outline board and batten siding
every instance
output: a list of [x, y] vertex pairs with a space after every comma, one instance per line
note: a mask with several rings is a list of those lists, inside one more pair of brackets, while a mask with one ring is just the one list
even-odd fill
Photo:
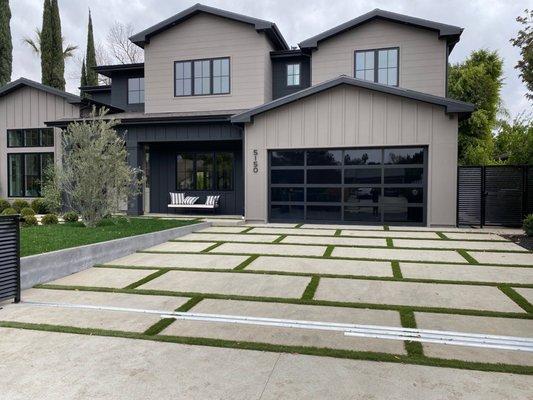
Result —
[[[271, 78], [272, 70], [269, 52], [274, 49], [264, 33], [258, 33], [252, 25], [247, 24], [207, 14], [199, 14], [151, 38], [149, 43], [145, 45], [145, 109], [146, 113], [169, 112], [230, 110], [247, 109], [270, 101], [272, 97]], [[230, 57], [230, 94], [197, 96], [174, 97], [174, 62], [198, 59]]]
[[381, 20], [374, 20], [318, 43], [318, 49], [313, 52], [311, 60], [312, 64], [312, 85], [343, 75], [354, 76], [355, 61], [353, 53], [357, 50], [364, 50], [395, 47], [399, 47], [399, 86], [405, 88], [444, 97], [446, 93], [446, 80], [447, 46], [446, 41], [438, 38], [438, 33], [433, 31]]
[[[428, 224], [433, 225], [455, 225], [456, 209], [457, 132], [458, 124], [457, 116], [447, 115], [443, 107], [360, 88], [339, 86], [255, 116], [252, 123], [245, 124], [245, 216], [247, 220], [267, 221], [268, 215], [268, 150], [283, 149], [423, 145], [428, 147]], [[252, 172], [257, 149], [258, 173]]]
[[7, 153], [47, 153], [54, 152], [56, 163], [60, 158], [61, 129], [54, 128], [54, 147], [39, 147], [7, 148], [7, 129], [46, 128], [45, 122], [62, 118], [72, 118], [80, 116], [78, 106], [71, 104], [64, 98], [27, 86], [18, 89], [0, 98], [0, 198], [8, 198], [8, 174]]

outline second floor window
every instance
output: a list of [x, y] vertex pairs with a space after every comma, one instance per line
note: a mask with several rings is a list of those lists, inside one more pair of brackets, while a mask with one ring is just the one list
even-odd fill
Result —
[[393, 86], [398, 86], [398, 81], [399, 71], [398, 62], [399, 48], [391, 48], [389, 49], [383, 49], [359, 51], [355, 51], [355, 76], [356, 78]]
[[53, 128], [42, 128], [38, 129], [21, 129], [9, 130], [7, 131], [8, 137], [8, 147], [12, 148], [15, 147], [50, 147], [54, 146], [54, 133]]
[[300, 84], [300, 64], [288, 64], [287, 67], [287, 86], [299, 86]]
[[184, 61], [175, 62], [174, 70], [175, 78], [175, 97], [186, 96], [190, 96], [226, 94], [230, 93], [230, 62], [229, 58], [218, 58], [216, 59], [211, 59]]
[[144, 78], [128, 78], [128, 104], [140, 104], [144, 103], [144, 96], [145, 92], [144, 87]]

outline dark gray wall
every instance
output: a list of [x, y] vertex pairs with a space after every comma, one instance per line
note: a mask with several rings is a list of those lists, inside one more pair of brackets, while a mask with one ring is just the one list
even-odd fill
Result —
[[[303, 55], [302, 56], [276, 57], [272, 57], [273, 75], [272, 87], [273, 91], [273, 99], [275, 99], [294, 93], [310, 86], [310, 57]], [[300, 63], [301, 68], [300, 85], [298, 86], [287, 86], [287, 64], [291, 63]]]
[[126, 71], [117, 71], [112, 74], [112, 78], [111, 103], [113, 105], [119, 107], [131, 112], [144, 112], [144, 104], [128, 104], [128, 100], [127, 96], [128, 92], [128, 78], [144, 77], [144, 72]]
[[88, 92], [90, 96], [90, 98], [94, 100], [102, 103], [109, 104], [111, 103], [111, 90], [108, 90], [104, 91], [92, 91]]

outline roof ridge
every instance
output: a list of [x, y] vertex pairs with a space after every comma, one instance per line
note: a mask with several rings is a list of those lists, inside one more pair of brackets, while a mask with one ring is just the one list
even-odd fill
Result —
[[24, 77], [21, 77], [17, 79], [8, 83], [0, 88], [0, 96], [6, 95], [22, 86], [27, 86], [32, 87], [38, 90], [41, 90], [46, 92], [66, 99], [70, 102], [80, 102], [80, 97], [71, 93], [55, 88], [51, 86], [40, 83]]

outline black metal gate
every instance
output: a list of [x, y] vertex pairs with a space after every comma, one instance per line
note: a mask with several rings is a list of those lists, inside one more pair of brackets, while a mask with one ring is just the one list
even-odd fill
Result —
[[521, 226], [525, 216], [533, 212], [533, 166], [466, 166], [458, 168], [457, 217], [457, 225], [474, 225]]
[[14, 299], [15, 302], [19, 302], [21, 289], [20, 280], [20, 242], [19, 215], [13, 216], [0, 216], [0, 301], [10, 299]]

